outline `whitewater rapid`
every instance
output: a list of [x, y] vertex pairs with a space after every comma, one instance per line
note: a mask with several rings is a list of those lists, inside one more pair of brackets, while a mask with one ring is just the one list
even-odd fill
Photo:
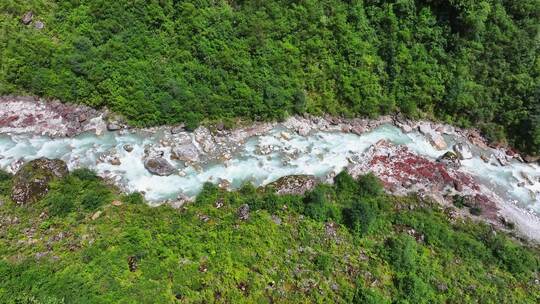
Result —
[[[361, 135], [337, 131], [314, 131], [304, 137], [300, 135], [278, 123], [270, 131], [258, 136], [249, 137], [229, 160], [203, 162], [197, 165], [190, 165], [178, 160], [172, 160], [170, 151], [164, 148], [164, 157], [178, 170], [178, 174], [167, 176], [153, 175], [144, 168], [145, 148], [158, 145], [168, 130], [162, 129], [156, 131], [134, 130], [119, 132], [105, 132], [99, 135], [88, 132], [72, 137], [54, 138], [32, 134], [0, 134], [0, 169], [14, 172], [13, 163], [19, 161], [19, 163], [42, 157], [63, 159], [70, 169], [85, 167], [94, 170], [101, 176], [111, 179], [124, 190], [142, 192], [148, 200], [156, 204], [168, 200], [173, 200], [180, 194], [194, 197], [201, 189], [204, 182], [218, 183], [226, 180], [232, 188], [237, 188], [248, 181], [258, 186], [267, 184], [284, 176], [296, 174], [307, 174], [329, 179], [348, 165], [350, 157], [360, 154], [378, 141], [383, 139], [397, 145], [405, 145], [417, 154], [433, 159], [440, 157], [446, 150], [437, 150], [423, 135], [416, 131], [406, 133], [391, 124], [383, 124]], [[504, 167], [492, 161], [488, 163], [480, 158], [481, 153], [492, 153], [484, 148], [472, 146], [473, 158], [462, 162], [460, 170], [469, 174], [509, 202], [517, 205], [530, 212], [540, 214], [540, 170], [538, 166], [513, 160]], [[119, 165], [100, 160], [100, 156], [113, 154], [120, 160]], [[444, 135], [449, 150], [458, 139], [450, 135]], [[133, 149], [130, 153], [124, 149], [124, 145], [131, 145]], [[269, 151], [260, 154], [261, 147], [267, 147]], [[525, 176], [532, 180], [524, 184]]]

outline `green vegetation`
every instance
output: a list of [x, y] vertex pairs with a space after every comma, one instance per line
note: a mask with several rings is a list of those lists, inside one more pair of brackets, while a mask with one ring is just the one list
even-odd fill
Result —
[[[356, 0], [352, 1], [308, 0], [227, 1], [223, 0], [173, 1], [82, 0], [76, 1], [33, 0], [29, 1], [4, 0], [0, 2], [0, 94], [30, 93], [98, 107], [106, 106], [122, 114], [134, 125], [150, 125], [183, 122], [192, 129], [203, 119], [223, 121], [227, 125], [239, 118], [260, 120], [281, 119], [291, 114], [304, 112], [373, 116], [400, 111], [413, 118], [421, 117], [436, 118], [462, 126], [479, 126], [491, 140], [500, 141], [508, 138], [515, 147], [532, 154], [540, 152], [540, 68], [539, 45], [540, 0], [446, 0]], [[46, 28], [39, 30], [22, 24], [21, 17], [29, 9], [35, 13], [34, 20], [43, 20]]]
[[[247, 185], [235, 192], [227, 192], [207, 183], [196, 201], [177, 211], [167, 206], [148, 207], [139, 194], [122, 195], [87, 170], [76, 170], [63, 179], [52, 182], [49, 193], [41, 200], [25, 207], [9, 202], [9, 175], [0, 173], [0, 195], [4, 203], [0, 208], [0, 302], [5, 303], [246, 303], [341, 303], [539, 303], [540, 293], [537, 282], [540, 269], [539, 249], [525, 246], [483, 224], [462, 220], [451, 220], [439, 205], [413, 197], [395, 197], [384, 194], [378, 180], [370, 175], [355, 180], [345, 173], [338, 174], [333, 185], [320, 185], [305, 196], [278, 196], [270, 189], [258, 189]], [[250, 206], [249, 219], [240, 221], [236, 212], [243, 203]], [[122, 206], [111, 205], [112, 200], [123, 200]]]

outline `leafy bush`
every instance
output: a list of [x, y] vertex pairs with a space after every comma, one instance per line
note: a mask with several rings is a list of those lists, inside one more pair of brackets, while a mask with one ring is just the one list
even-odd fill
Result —
[[345, 171], [343, 171], [336, 175], [334, 179], [334, 184], [336, 185], [336, 189], [337, 191], [340, 195], [349, 194], [351, 195], [357, 193], [359, 188], [359, 182], [358, 182], [350, 175]]
[[366, 199], [360, 199], [354, 203], [352, 207], [343, 209], [343, 217], [345, 225], [355, 233], [363, 236], [367, 234], [370, 230], [370, 228], [375, 219], [377, 215], [377, 212], [373, 205], [373, 201]]
[[520, 277], [528, 277], [531, 275], [531, 271], [540, 271], [540, 262], [538, 256], [535, 256], [521, 247], [502, 237], [496, 236], [491, 242], [490, 246], [495, 257], [513, 274]]
[[10, 195], [11, 191], [12, 183], [12, 175], [6, 172], [0, 170], [0, 195], [6, 195], [6, 196]]
[[384, 191], [381, 181], [373, 174], [369, 173], [358, 178], [359, 191], [359, 195], [361, 196], [376, 197], [382, 195]]
[[100, 179], [95, 172], [89, 169], [85, 168], [79, 168], [74, 170], [69, 174], [72, 176], [82, 181], [97, 181]]
[[122, 201], [129, 204], [143, 204], [144, 202], [144, 198], [142, 194], [138, 192], [134, 192], [127, 195], [125, 195], [122, 197]]
[[109, 202], [111, 197], [108, 189], [91, 189], [91, 190], [83, 194], [81, 198], [81, 205], [84, 209], [89, 210], [94, 210], [104, 204]]
[[417, 250], [418, 248], [415, 240], [411, 236], [400, 234], [399, 236], [388, 239], [385, 244], [387, 257], [386, 259], [393, 267], [398, 273], [414, 273], [417, 271], [419, 258]]
[[306, 215], [313, 219], [320, 221], [327, 221], [331, 219], [336, 219], [337, 215], [334, 213], [334, 209], [331, 208], [329, 200], [327, 198], [327, 191], [322, 187], [318, 186], [311, 191], [305, 196], [304, 201], [305, 206], [304, 213]]
[[76, 206], [75, 201], [76, 197], [70, 195], [57, 192], [53, 192], [46, 196], [45, 201], [49, 208], [51, 215], [58, 216], [64, 216], [71, 212], [75, 210]]
[[481, 215], [482, 211], [482, 209], [479, 205], [475, 205], [469, 208], [469, 212], [473, 215], [477, 216]]
[[357, 287], [353, 299], [352, 303], [357, 304], [389, 304], [392, 302], [377, 291], [373, 289], [364, 287], [362, 282], [357, 282]]

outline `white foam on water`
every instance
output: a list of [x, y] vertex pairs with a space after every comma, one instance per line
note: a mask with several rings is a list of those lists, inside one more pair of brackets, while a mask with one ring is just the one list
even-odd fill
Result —
[[[398, 128], [390, 125], [384, 125], [360, 136], [349, 133], [319, 131], [304, 137], [278, 126], [264, 135], [250, 138], [239, 152], [225, 163], [212, 163], [204, 165], [198, 169], [191, 167], [183, 169], [185, 175], [156, 176], [149, 173], [144, 166], [143, 160], [145, 145], [157, 145], [164, 134], [159, 132], [152, 134], [143, 131], [124, 134], [107, 132], [99, 136], [92, 134], [82, 134], [73, 138], [62, 138], [52, 139], [45, 136], [0, 134], [0, 167], [6, 171], [14, 161], [20, 159], [29, 160], [41, 157], [58, 158], [65, 160], [70, 168], [87, 167], [96, 171], [100, 176], [113, 178], [126, 191], [144, 191], [147, 199], [156, 202], [174, 198], [181, 193], [191, 196], [196, 195], [207, 181], [216, 183], [221, 179], [230, 181], [233, 188], [239, 187], [246, 182], [251, 182], [258, 186], [269, 183], [283, 176], [294, 174], [308, 174], [324, 177], [330, 172], [339, 173], [348, 163], [348, 157], [362, 152], [378, 141], [384, 139], [396, 144], [406, 145], [411, 150], [423, 156], [435, 159], [446, 152], [435, 149], [424, 136], [417, 132], [405, 134]], [[486, 163], [479, 158], [479, 147], [473, 147], [474, 159], [462, 161], [461, 170], [470, 174], [509, 201], [514, 201], [520, 206], [540, 213], [540, 168], [536, 165], [524, 164], [514, 161], [506, 167]], [[99, 156], [114, 149], [120, 160], [120, 165], [98, 162]], [[256, 152], [258, 146], [271, 146], [276, 148], [267, 155], [261, 155]], [[179, 170], [185, 167], [183, 163], [170, 160], [170, 152], [164, 148], [166, 158]], [[122, 148], [126, 143], [133, 146], [133, 152], [127, 152]], [[451, 136], [444, 136], [451, 145], [455, 139]], [[521, 172], [530, 177], [532, 184], [524, 178]], [[525, 185], [520, 187], [517, 183], [526, 181]], [[287, 138], [281, 135], [283, 131], [288, 133]]]

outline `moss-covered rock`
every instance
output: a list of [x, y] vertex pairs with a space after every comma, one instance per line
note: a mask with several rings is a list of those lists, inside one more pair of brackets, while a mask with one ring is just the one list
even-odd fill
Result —
[[318, 181], [316, 177], [312, 175], [292, 175], [288, 176], [284, 176], [273, 182], [268, 185], [275, 188], [277, 194], [303, 194], [308, 191], [314, 188], [318, 183]]
[[448, 151], [445, 153], [440, 157], [439, 156], [438, 162], [440, 162], [445, 164], [448, 166], [456, 168], [459, 168], [461, 164], [459, 156], [455, 153], [451, 151]]
[[12, 200], [19, 204], [33, 203], [43, 197], [49, 191], [49, 183], [56, 178], [62, 178], [68, 174], [68, 169], [66, 164], [63, 160], [55, 159], [39, 158], [41, 159], [32, 160], [21, 167], [14, 177], [11, 192], [11, 196]]

